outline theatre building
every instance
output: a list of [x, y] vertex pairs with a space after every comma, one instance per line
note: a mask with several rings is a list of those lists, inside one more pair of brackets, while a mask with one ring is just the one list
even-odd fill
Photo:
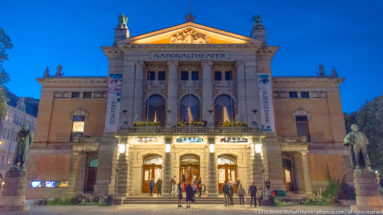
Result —
[[223, 181], [239, 179], [246, 189], [253, 182], [262, 187], [265, 180], [270, 180], [272, 190], [283, 190], [289, 193], [313, 194], [327, 185], [327, 173], [336, 178], [344, 178], [351, 182], [349, 160], [343, 148], [345, 129], [339, 86], [343, 80], [336, 75], [326, 76], [284, 77], [272, 75], [271, 63], [279, 47], [269, 45], [266, 41], [266, 31], [259, 18], [255, 21], [249, 37], [195, 23], [190, 15], [185, 23], [144, 34], [131, 37], [124, 17], [120, 16], [114, 35], [115, 41], [111, 46], [103, 46], [102, 50], [109, 61], [109, 70], [104, 77], [62, 76], [60, 66], [55, 75], [46, 74], [37, 80], [42, 86], [36, 129], [27, 167], [27, 198], [60, 197], [82, 194], [111, 194], [121, 197], [144, 195], [149, 192], [149, 180], [163, 178], [163, 196], [169, 195], [171, 179], [175, 176], [179, 180], [191, 181], [195, 177], [201, 177], [204, 191], [207, 197], [216, 197], [221, 191]]

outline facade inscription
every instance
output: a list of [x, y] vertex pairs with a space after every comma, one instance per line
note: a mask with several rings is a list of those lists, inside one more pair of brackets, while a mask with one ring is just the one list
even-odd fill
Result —
[[162, 60], [227, 60], [231, 57], [230, 56], [228, 52], [152, 52], [150, 56], [151, 59]]

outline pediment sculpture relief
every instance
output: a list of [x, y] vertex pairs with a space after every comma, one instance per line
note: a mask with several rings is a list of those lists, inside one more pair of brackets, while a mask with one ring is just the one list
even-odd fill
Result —
[[175, 34], [171, 37], [170, 43], [175, 44], [205, 44], [209, 43], [209, 38], [205, 34], [199, 33], [192, 29], [192, 28], [188, 28], [184, 30]]

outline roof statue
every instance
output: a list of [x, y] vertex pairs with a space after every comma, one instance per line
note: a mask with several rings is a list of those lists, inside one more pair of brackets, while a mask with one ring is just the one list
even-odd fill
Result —
[[170, 43], [174, 44], [204, 44], [209, 43], [209, 38], [205, 34], [199, 33], [192, 29], [192, 28], [188, 28], [184, 30], [172, 35], [170, 42]]
[[261, 17], [258, 13], [257, 15], [253, 15], [253, 16], [250, 21], [255, 23], [253, 24], [255, 25], [262, 25], [262, 22]]
[[319, 73], [317, 73], [319, 77], [325, 77], [325, 74], [324, 67], [321, 63], [319, 66]]
[[58, 65], [57, 67], [57, 71], [56, 72], [55, 77], [62, 77], [63, 76], [62, 69], [62, 65]]
[[338, 78], [338, 76], [337, 72], [335, 68], [335, 66], [333, 66], [331, 77], [334, 78]]
[[195, 18], [195, 16], [190, 13], [189, 14], [185, 16], [186, 22], [194, 22]]
[[49, 76], [49, 71], [50, 73], [48, 66], [47, 67], [45, 71], [44, 70], [43, 78], [48, 78]]
[[127, 25], [128, 17], [126, 16], [122, 13], [119, 17], [118, 15], [118, 25], [120, 26], [121, 25], [126, 26]]

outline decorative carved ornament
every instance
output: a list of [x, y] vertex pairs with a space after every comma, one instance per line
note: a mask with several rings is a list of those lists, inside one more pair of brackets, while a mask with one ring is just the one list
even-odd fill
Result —
[[175, 44], [205, 44], [209, 43], [209, 37], [204, 34], [196, 32], [196, 31], [191, 28], [188, 28], [184, 30], [175, 34], [171, 37], [170, 43]]

